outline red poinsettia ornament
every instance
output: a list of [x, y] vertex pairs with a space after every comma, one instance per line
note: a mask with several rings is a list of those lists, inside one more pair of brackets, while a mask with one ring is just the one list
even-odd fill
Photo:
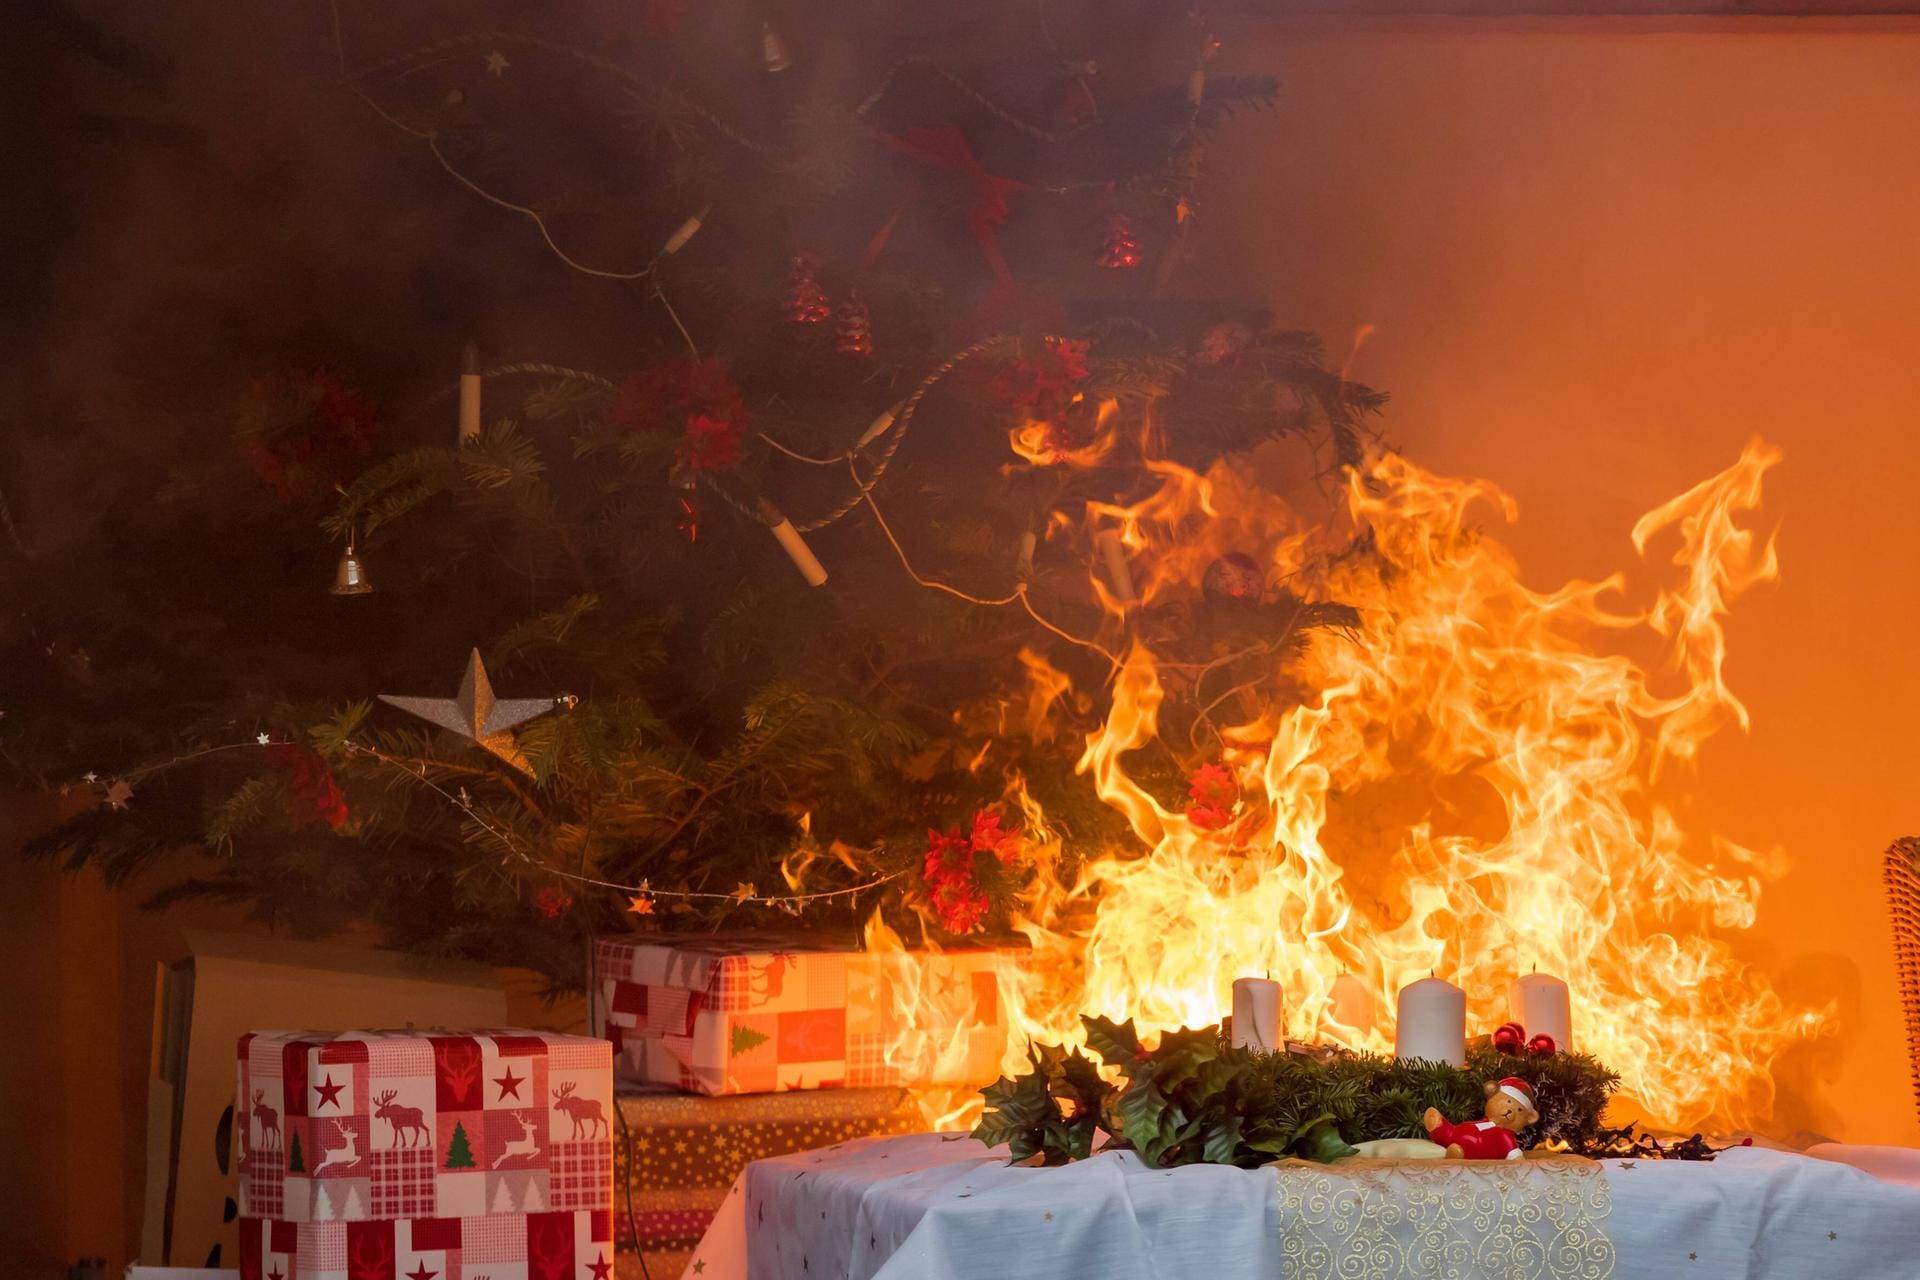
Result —
[[1209, 763], [1200, 766], [1189, 778], [1189, 805], [1185, 814], [1195, 826], [1204, 830], [1215, 831], [1225, 828], [1233, 821], [1234, 809], [1240, 798], [1239, 786], [1229, 771], [1219, 764]]
[[722, 361], [675, 355], [657, 361], [626, 380], [617, 392], [611, 412], [613, 422], [633, 431], [671, 431], [681, 437], [675, 456], [680, 465], [695, 472], [724, 469], [738, 462], [750, 419], [746, 403]]
[[252, 382], [239, 409], [236, 438], [244, 461], [285, 502], [296, 502], [328, 492], [352, 479], [379, 434], [380, 424], [373, 402], [328, 369], [270, 375]]
[[323, 758], [309, 747], [295, 743], [274, 743], [265, 749], [266, 760], [284, 777], [289, 795], [289, 815], [295, 826], [324, 825], [336, 832], [344, 829], [349, 817], [345, 796]]
[[[923, 863], [923, 880], [935, 919], [950, 933], [963, 934], [978, 930], [992, 905], [982, 882], [983, 873], [990, 878], [997, 869], [1017, 865], [1024, 849], [1020, 832], [1002, 829], [1000, 815], [989, 809], [976, 810], [965, 833], [957, 826], [944, 833], [936, 829], [928, 831], [928, 847]], [[978, 859], [986, 854], [985, 864]]]

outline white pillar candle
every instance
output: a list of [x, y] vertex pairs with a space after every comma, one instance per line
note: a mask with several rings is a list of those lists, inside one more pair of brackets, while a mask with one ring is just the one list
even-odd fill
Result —
[[1529, 1037], [1542, 1033], [1551, 1036], [1558, 1050], [1570, 1050], [1572, 1046], [1569, 988], [1566, 983], [1555, 977], [1534, 972], [1520, 978], [1512, 984], [1510, 991], [1510, 1010], [1512, 1019], [1523, 1026]]
[[1376, 1005], [1372, 992], [1360, 978], [1351, 974], [1343, 974], [1336, 978], [1330, 989], [1327, 1016], [1333, 1021], [1359, 1032], [1371, 1031], [1376, 1021]]
[[462, 374], [459, 381], [459, 441], [463, 443], [478, 438], [481, 432], [481, 407], [482, 379], [479, 355], [476, 347], [470, 344], [464, 350]]
[[1466, 999], [1463, 990], [1435, 976], [1412, 983], [1399, 992], [1395, 1036], [1395, 1057], [1402, 1059], [1419, 1059], [1462, 1066], [1465, 1060], [1465, 1033]]
[[1282, 1047], [1284, 1028], [1281, 987], [1279, 982], [1264, 978], [1240, 978], [1232, 983], [1232, 1044], [1236, 1048], [1275, 1052]]

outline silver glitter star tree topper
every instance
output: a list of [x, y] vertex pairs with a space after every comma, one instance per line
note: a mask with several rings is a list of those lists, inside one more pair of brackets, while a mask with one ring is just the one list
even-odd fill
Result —
[[472, 741], [523, 773], [532, 773], [511, 732], [512, 728], [567, 704], [562, 697], [527, 699], [496, 699], [478, 649], [473, 650], [456, 697], [434, 698], [380, 694], [379, 700]]

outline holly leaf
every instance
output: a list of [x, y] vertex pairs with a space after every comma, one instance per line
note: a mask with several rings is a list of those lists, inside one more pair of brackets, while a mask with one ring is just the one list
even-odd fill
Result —
[[1320, 1117], [1305, 1126], [1298, 1144], [1301, 1154], [1307, 1159], [1322, 1163], [1328, 1163], [1346, 1156], [1357, 1155], [1358, 1150], [1345, 1142], [1334, 1123], [1332, 1115], [1328, 1114]]
[[1135, 1063], [1142, 1053], [1142, 1046], [1133, 1019], [1129, 1018], [1125, 1023], [1117, 1023], [1103, 1016], [1083, 1016], [1082, 1021], [1086, 1029], [1088, 1047], [1100, 1056], [1107, 1065], [1125, 1068]]
[[[982, 1091], [986, 1109], [971, 1135], [989, 1147], [1007, 1143], [1015, 1149], [1015, 1159], [1024, 1158], [1019, 1149], [1021, 1141], [1041, 1128], [1048, 1119], [1058, 1118], [1058, 1110], [1048, 1092], [1044, 1076], [1032, 1072], [1013, 1081], [1003, 1077]], [[1038, 1146], [1029, 1146], [1023, 1155], [1030, 1155]]]
[[1242, 1121], [1236, 1114], [1216, 1123], [1207, 1130], [1203, 1146], [1202, 1159], [1208, 1163], [1229, 1164], [1233, 1162], [1242, 1138]]

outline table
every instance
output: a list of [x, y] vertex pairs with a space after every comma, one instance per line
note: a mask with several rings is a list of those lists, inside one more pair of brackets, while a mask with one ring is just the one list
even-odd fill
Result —
[[[1901, 1185], [1831, 1160], [1756, 1148], [1732, 1150], [1711, 1163], [1642, 1161], [1536, 1162], [1346, 1162], [1330, 1167], [1299, 1164], [1249, 1171], [1217, 1166], [1150, 1170], [1132, 1152], [1111, 1152], [1058, 1169], [1017, 1169], [964, 1135], [918, 1134], [860, 1140], [754, 1162], [736, 1180], [685, 1273], [697, 1280], [1300, 1280], [1332, 1273], [1357, 1280], [1406, 1274], [1630, 1280], [1812, 1280], [1829, 1277], [1904, 1280], [1920, 1278], [1920, 1185]], [[1422, 1193], [1423, 1179], [1452, 1178], [1510, 1200], [1517, 1186], [1575, 1187], [1577, 1223], [1539, 1237], [1545, 1247], [1475, 1253], [1487, 1243], [1454, 1241], [1447, 1257], [1418, 1259], [1387, 1240], [1408, 1223], [1371, 1224], [1378, 1247], [1341, 1259], [1301, 1246], [1325, 1235], [1342, 1210], [1327, 1188], [1353, 1184], [1359, 1164], [1390, 1217], [1423, 1199], [1428, 1213], [1460, 1213], [1466, 1199]], [[1395, 1202], [1389, 1186], [1414, 1164], [1413, 1194]], [[1332, 1238], [1334, 1254], [1353, 1242]]]

